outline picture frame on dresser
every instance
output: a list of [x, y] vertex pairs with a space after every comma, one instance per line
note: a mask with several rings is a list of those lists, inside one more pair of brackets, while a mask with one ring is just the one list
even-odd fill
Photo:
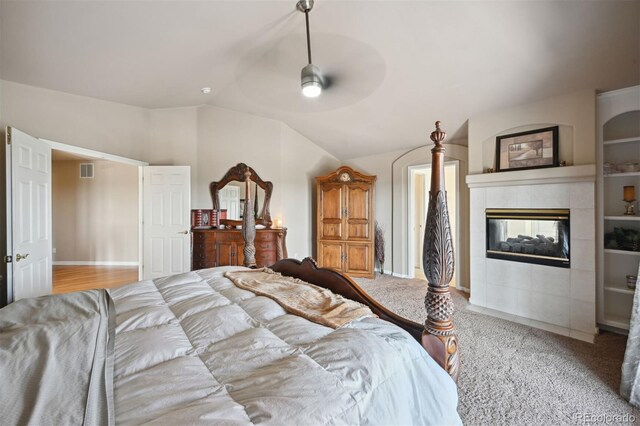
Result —
[[218, 211], [211, 209], [191, 209], [191, 229], [209, 229], [217, 226]]
[[559, 166], [559, 126], [544, 128], [504, 135], [496, 136], [496, 153], [495, 168], [496, 172], [533, 169]]

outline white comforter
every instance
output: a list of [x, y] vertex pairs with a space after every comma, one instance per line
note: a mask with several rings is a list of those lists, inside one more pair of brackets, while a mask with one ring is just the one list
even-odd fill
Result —
[[456, 411], [457, 393], [453, 381], [409, 334], [394, 325], [376, 318], [364, 319], [335, 330], [286, 313], [275, 301], [235, 287], [231, 281], [222, 276], [225, 271], [243, 269], [235, 267], [221, 267], [132, 284], [110, 291], [116, 307], [115, 372], [115, 407], [117, 424], [155, 423], [160, 424], [238, 424], [265, 423], [281, 425], [356, 424], [427, 424], [448, 425], [461, 423]]

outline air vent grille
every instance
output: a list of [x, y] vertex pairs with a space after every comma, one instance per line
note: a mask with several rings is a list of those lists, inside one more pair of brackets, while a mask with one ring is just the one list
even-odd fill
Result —
[[80, 178], [83, 179], [93, 179], [94, 177], [94, 163], [80, 163]]

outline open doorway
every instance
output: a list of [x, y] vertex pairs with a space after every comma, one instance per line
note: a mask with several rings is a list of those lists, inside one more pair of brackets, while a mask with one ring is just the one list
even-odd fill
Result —
[[[422, 265], [423, 243], [424, 234], [429, 198], [429, 193], [431, 182], [431, 164], [409, 166], [409, 173], [408, 250], [408, 272], [410, 277], [426, 280]], [[458, 264], [459, 230], [460, 219], [459, 210], [459, 202], [458, 161], [447, 161], [444, 166], [445, 172], [445, 180], [447, 187], [447, 202], [456, 264]], [[455, 271], [449, 286], [457, 287]]]
[[97, 288], [109, 288], [138, 280], [140, 263], [140, 237], [139, 166], [60, 150], [53, 148], [52, 152], [51, 183], [52, 215], [52, 290], [54, 294]]

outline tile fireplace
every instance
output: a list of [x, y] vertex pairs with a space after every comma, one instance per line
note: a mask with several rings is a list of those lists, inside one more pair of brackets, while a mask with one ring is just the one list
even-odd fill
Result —
[[[486, 313], [497, 312], [504, 318], [579, 339], [592, 342], [596, 331], [596, 267], [595, 164], [466, 176], [470, 190], [470, 307]], [[511, 261], [530, 254], [554, 258], [558, 265]], [[492, 226], [496, 228], [495, 237], [486, 236]], [[488, 214], [511, 217], [495, 217], [496, 223], [487, 218]], [[548, 214], [540, 221], [539, 213]]]

